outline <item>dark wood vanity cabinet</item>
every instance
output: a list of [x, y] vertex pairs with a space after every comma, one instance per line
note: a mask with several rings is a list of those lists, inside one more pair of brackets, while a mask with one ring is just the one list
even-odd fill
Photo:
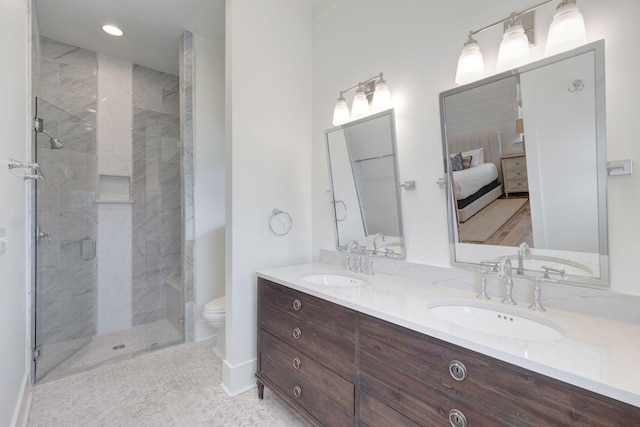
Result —
[[[436, 339], [369, 316], [361, 315], [359, 321], [359, 347], [358, 356], [360, 393], [366, 393], [417, 425], [440, 426], [456, 425], [463, 416], [469, 426], [640, 426], [640, 408], [611, 399], [513, 365]], [[366, 415], [361, 412], [370, 409], [360, 404], [360, 419]], [[389, 425], [382, 423], [366, 423], [371, 426]]]
[[292, 405], [311, 423], [330, 426], [353, 426], [355, 422], [355, 362], [357, 313], [349, 309], [259, 278], [258, 283], [258, 338], [257, 375], [260, 396], [265, 385], [275, 393]]
[[261, 397], [265, 385], [295, 408], [312, 424], [331, 426], [464, 426], [463, 420], [470, 426], [640, 426], [640, 408], [605, 397], [548, 377], [323, 300], [259, 278], [258, 305], [258, 384]]

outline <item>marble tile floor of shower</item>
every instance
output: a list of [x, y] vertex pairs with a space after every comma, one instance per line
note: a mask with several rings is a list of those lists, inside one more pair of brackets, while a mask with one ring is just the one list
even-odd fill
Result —
[[212, 353], [215, 338], [195, 343], [185, 343], [160, 350], [39, 385], [34, 387], [28, 427], [77, 426], [159, 427], [168, 426], [182, 427], [215, 426], [308, 426], [303, 420], [266, 389], [263, 400], [258, 399], [256, 390], [251, 390], [233, 398], [228, 397], [219, 385], [222, 380], [222, 362]]
[[182, 334], [166, 319], [121, 330], [92, 336], [88, 343], [58, 365], [53, 367], [46, 366], [47, 360], [55, 360], [60, 358], [50, 354], [59, 351], [65, 352], [64, 347], [69, 344], [52, 345], [44, 346], [40, 369], [47, 373], [39, 379], [40, 383], [57, 379], [66, 376], [86, 371], [108, 363], [112, 363], [127, 359], [150, 350], [162, 348], [183, 341]]

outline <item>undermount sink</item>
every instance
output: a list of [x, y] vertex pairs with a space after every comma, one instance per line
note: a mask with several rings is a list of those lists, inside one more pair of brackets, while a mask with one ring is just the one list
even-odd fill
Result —
[[472, 301], [462, 301], [454, 303], [450, 302], [439, 304], [434, 304], [427, 308], [431, 313], [446, 321], [471, 330], [503, 337], [515, 338], [539, 341], [550, 341], [560, 339], [564, 337], [560, 327], [545, 319], [534, 315], [517, 314], [512, 311], [493, 306]]
[[361, 279], [347, 275], [331, 273], [324, 273], [320, 274], [310, 274], [302, 277], [304, 280], [311, 283], [324, 285], [329, 286], [356, 286], [361, 285], [365, 283], [365, 281]]

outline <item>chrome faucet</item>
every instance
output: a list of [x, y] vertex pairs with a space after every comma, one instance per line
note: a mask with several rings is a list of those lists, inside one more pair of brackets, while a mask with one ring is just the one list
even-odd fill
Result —
[[502, 302], [503, 304], [514, 305], [518, 304], [513, 300], [512, 295], [513, 286], [512, 271], [511, 261], [507, 255], [501, 259], [499, 277], [506, 277], [505, 287], [506, 291], [506, 295]]
[[541, 288], [540, 284], [541, 278], [534, 278], [533, 295], [533, 302], [528, 308], [535, 311], [546, 311], [541, 302]]
[[[351, 264], [351, 250], [354, 245], [355, 245], [356, 249], [359, 250], [359, 245], [357, 241], [352, 241], [347, 244], [347, 270], [352, 272], [353, 268]], [[361, 258], [359, 254], [359, 266], [361, 263]]]
[[519, 245], [518, 252], [518, 265], [517, 274], [520, 275], [524, 275], [524, 270], [523, 257], [526, 256], [531, 256], [532, 254], [531, 250], [526, 242], [524, 242]]
[[380, 232], [380, 233], [375, 234], [373, 238], [374, 254], [376, 254], [378, 253], [378, 249], [377, 240], [379, 237], [384, 243], [385, 239], [385, 238], [384, 234]]

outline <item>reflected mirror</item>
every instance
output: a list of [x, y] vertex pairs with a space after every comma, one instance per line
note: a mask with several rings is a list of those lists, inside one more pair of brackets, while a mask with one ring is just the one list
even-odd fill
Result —
[[346, 250], [350, 242], [357, 242], [359, 247], [375, 255], [396, 258], [405, 258], [405, 252], [401, 216], [394, 113], [392, 109], [325, 131], [326, 143], [333, 200], [334, 221], [336, 226], [337, 246], [338, 250]]
[[440, 97], [452, 262], [456, 265], [478, 264], [508, 255], [518, 259], [519, 275], [543, 275], [566, 282], [596, 285], [608, 285], [608, 259], [606, 205], [606, 179], [604, 81], [604, 42], [600, 41], [520, 68], [442, 93]]

